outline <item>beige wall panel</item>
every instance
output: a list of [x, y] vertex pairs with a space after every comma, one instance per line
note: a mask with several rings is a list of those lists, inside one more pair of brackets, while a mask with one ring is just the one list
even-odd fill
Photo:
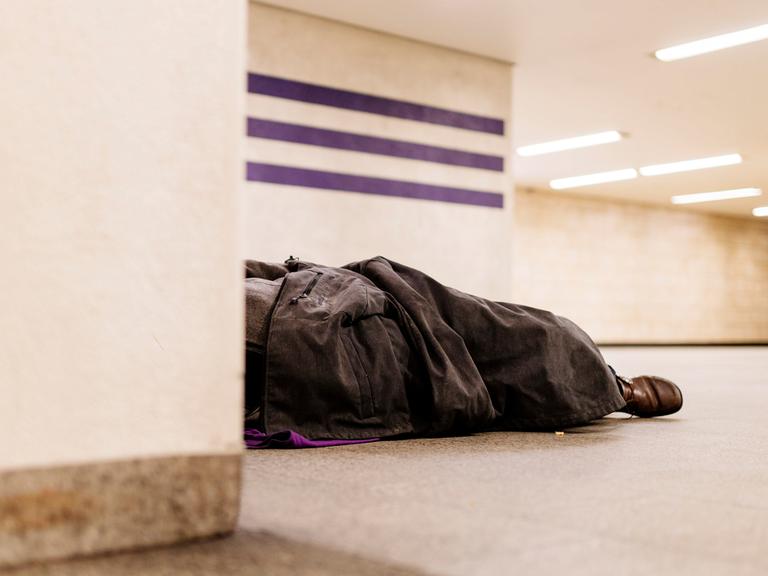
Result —
[[241, 180], [245, 3], [228, 0], [138, 0], [117, 4], [94, 0], [67, 2], [15, 0], [0, 3], [0, 124], [3, 134], [0, 140], [0, 260], [3, 268], [0, 278], [0, 397], [0, 469], [140, 456], [238, 451], [241, 446], [241, 377], [242, 321], [239, 219]]
[[[422, 269], [442, 281], [468, 291], [497, 298], [507, 298], [511, 284], [512, 184], [508, 158], [505, 172], [498, 172], [303, 145], [250, 138], [246, 145], [246, 160], [502, 193], [506, 196], [504, 209], [252, 182], [246, 185], [247, 254], [251, 258], [282, 261], [291, 254], [320, 263], [339, 265], [379, 254]], [[246, 109], [250, 116], [508, 157], [510, 149], [511, 67], [507, 64], [251, 2], [248, 70], [254, 72], [503, 119], [506, 124], [506, 137], [252, 94], [247, 97]]]
[[[290, 255], [318, 263], [341, 264], [379, 255], [429, 271], [441, 281], [482, 295], [495, 294], [498, 299], [509, 293], [511, 266], [508, 258], [497, 257], [496, 247], [506, 231], [499, 230], [499, 215], [489, 209], [414, 200], [409, 201], [339, 192], [318, 194], [316, 190], [287, 186], [275, 187], [255, 182], [246, 201], [248, 214], [254, 214], [264, 209], [263, 194], [273, 196], [269, 203], [269, 217], [283, 224], [272, 229], [276, 237], [270, 240], [249, 221], [246, 232], [248, 245], [261, 247], [255, 254], [268, 261], [282, 261]], [[460, 231], [452, 232], [458, 226], [470, 227], [475, 232], [470, 239]], [[315, 214], [334, 214], [331, 218], [323, 219]]]
[[369, 30], [309, 15], [251, 2], [249, 11], [250, 29], [248, 66], [262, 73], [369, 93], [392, 98], [406, 98], [411, 101], [484, 115], [503, 114], [509, 110], [509, 87], [499, 75], [508, 74], [510, 66], [502, 62]]
[[596, 339], [602, 342], [752, 342], [768, 340], [768, 226], [765, 222], [697, 214], [680, 210], [602, 201], [546, 192], [519, 192], [516, 198], [515, 299], [542, 308], [550, 309], [579, 323]]

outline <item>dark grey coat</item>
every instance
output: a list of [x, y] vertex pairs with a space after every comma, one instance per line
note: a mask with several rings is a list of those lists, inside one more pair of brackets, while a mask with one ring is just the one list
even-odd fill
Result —
[[592, 340], [573, 323], [552, 313], [524, 306], [490, 301], [444, 286], [422, 272], [379, 257], [335, 268], [290, 259], [283, 265], [247, 261], [246, 278], [283, 279], [268, 325], [263, 378], [261, 425], [267, 433], [290, 429], [312, 439], [358, 439], [406, 434], [435, 435], [494, 429], [557, 429], [586, 423], [625, 406], [614, 377]]

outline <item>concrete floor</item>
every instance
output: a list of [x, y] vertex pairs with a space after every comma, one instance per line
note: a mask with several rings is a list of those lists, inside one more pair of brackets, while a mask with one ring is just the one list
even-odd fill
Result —
[[301, 451], [254, 451], [247, 453], [240, 532], [234, 538], [158, 551], [121, 555], [26, 569], [14, 574], [147, 574], [319, 574], [431, 574], [435, 575], [518, 574], [726, 575], [768, 574], [768, 348], [607, 348], [603, 353], [621, 374], [655, 373], [675, 379], [684, 390], [685, 404], [679, 415], [651, 420], [632, 419], [617, 414], [584, 428], [566, 430], [563, 436], [547, 433], [492, 433], [463, 438], [402, 441]]
[[565, 436], [543, 433], [494, 433], [465, 438], [402, 441], [298, 452], [264, 451], [247, 454], [242, 526], [389, 563], [396, 563], [434, 574], [458, 575], [481, 574], [647, 574], [768, 574], [768, 348], [722, 348], [606, 348], [605, 356], [621, 374], [654, 373], [671, 377], [683, 387], [686, 405], [676, 416], [645, 420], [616, 415], [584, 428], [567, 430]]
[[275, 576], [336, 576], [348, 574], [358, 576], [423, 576], [420, 572], [369, 559], [283, 538], [264, 532], [253, 532], [241, 529], [234, 536], [202, 542], [136, 552], [106, 555], [84, 559], [30, 566], [0, 572], [4, 576], [252, 576], [256, 575]]

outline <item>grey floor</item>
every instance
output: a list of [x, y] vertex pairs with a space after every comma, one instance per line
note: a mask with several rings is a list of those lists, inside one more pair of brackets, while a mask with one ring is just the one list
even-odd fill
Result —
[[605, 348], [606, 358], [623, 374], [657, 373], [679, 381], [685, 395], [685, 406], [678, 415], [652, 420], [630, 419], [625, 415], [614, 415], [587, 427], [554, 433], [494, 433], [462, 438], [404, 441], [300, 451], [252, 451], [247, 454], [240, 530], [233, 538], [138, 554], [126, 554], [23, 570], [24, 574], [46, 575], [129, 574], [263, 574], [360, 575], [399, 574], [463, 575], [549, 574], [766, 575], [768, 567], [768, 348]]
[[768, 574], [768, 348], [723, 348], [606, 348], [603, 353], [621, 374], [657, 373], [678, 381], [685, 393], [685, 408], [675, 416], [648, 420], [612, 416], [585, 428], [566, 430], [564, 435], [541, 433], [492, 433], [466, 438], [404, 441], [298, 452], [252, 452], [247, 455], [242, 526], [387, 563], [394, 563], [434, 574], [586, 574]]

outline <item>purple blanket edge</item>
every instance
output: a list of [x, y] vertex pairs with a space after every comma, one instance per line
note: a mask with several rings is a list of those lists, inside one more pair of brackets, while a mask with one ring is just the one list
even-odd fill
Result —
[[244, 438], [247, 449], [269, 449], [274, 448], [283, 449], [316, 448], [346, 445], [367, 443], [379, 441], [380, 438], [343, 440], [311, 440], [291, 430], [287, 430], [270, 434], [267, 434], [255, 428], [246, 428], [244, 431]]

